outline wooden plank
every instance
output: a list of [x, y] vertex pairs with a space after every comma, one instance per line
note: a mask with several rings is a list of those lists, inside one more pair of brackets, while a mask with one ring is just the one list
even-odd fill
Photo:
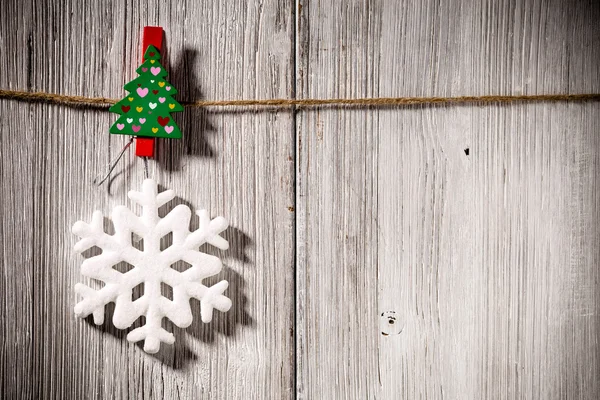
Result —
[[[297, 332], [298, 398], [598, 398], [600, 357], [598, 223], [600, 207], [597, 194], [600, 160], [598, 103], [427, 107], [381, 110], [331, 109], [298, 112]], [[298, 10], [298, 96], [303, 98], [590, 92], [600, 91], [600, 77], [595, 66], [599, 54], [598, 6], [583, 2], [575, 4], [536, 1], [320, 2], [303, 1]]]
[[[233, 306], [228, 314], [216, 314], [211, 324], [204, 325], [198, 320], [187, 330], [175, 329], [176, 346], [164, 346], [155, 357], [124, 340], [126, 332], [116, 330], [109, 321], [100, 327], [74, 317], [73, 307], [77, 299], [72, 287], [82, 279], [78, 270], [83, 258], [70, 251], [76, 239], [69, 231], [76, 219], [90, 219], [94, 209], [109, 213], [116, 204], [127, 204], [126, 191], [139, 188], [144, 176], [143, 162], [130, 151], [119, 165], [108, 186], [96, 187], [91, 182], [128, 139], [107, 134], [113, 116], [107, 112], [46, 105], [0, 101], [3, 206], [1, 211], [3, 272], [1, 276], [3, 336], [0, 392], [11, 398], [183, 398], [292, 398], [294, 388], [293, 303], [294, 279], [293, 206], [294, 199], [293, 116], [289, 111], [262, 113], [210, 112], [194, 108], [176, 117], [186, 137], [183, 141], [159, 142], [157, 162], [150, 161], [149, 172], [163, 187], [175, 190], [181, 202], [229, 218], [231, 227], [226, 233], [231, 250], [221, 253], [225, 266], [216, 279], [227, 279]], [[167, 49], [162, 59], [170, 71], [169, 79], [180, 92], [179, 99], [185, 101], [201, 98], [256, 98], [289, 97], [292, 86], [293, 15], [291, 6], [272, 1], [198, 4], [188, 1], [136, 3], [106, 2], [2, 2], [2, 15], [12, 15], [0, 27], [2, 46], [0, 87], [117, 98], [124, 94], [122, 85], [133, 78], [138, 63], [141, 28], [147, 24], [165, 27]], [[193, 302], [193, 310], [198, 318], [199, 305]]]
[[[33, 145], [35, 136], [31, 114], [31, 107], [26, 105], [0, 101], [0, 179], [2, 190], [0, 197], [0, 268], [0, 319], [2, 326], [0, 335], [2, 342], [0, 349], [0, 397], [9, 398], [33, 398], [34, 388], [33, 379], [24, 377], [33, 377], [33, 342], [34, 338], [33, 305], [35, 281], [33, 274], [35, 210], [33, 195], [35, 191], [34, 176], [29, 171], [35, 169], [37, 162]], [[0, 88], [28, 88], [30, 84], [28, 51], [1, 52], [0, 59], [0, 69], [7, 71], [12, 68], [15, 76], [0, 73]], [[22, 43], [26, 50], [31, 44], [31, 38], [26, 31], [16, 30], [6, 30], [6, 24], [0, 24], [0, 48], [7, 49], [7, 43]], [[0, 3], [0, 15], [12, 15], [30, 12], [30, 6], [22, 3], [14, 4]]]
[[[596, 218], [598, 205], [592, 186], [597, 185], [598, 151], [598, 105], [545, 105], [541, 104], [461, 110], [428, 110], [418, 116], [402, 114], [381, 118], [386, 126], [399, 126], [407, 143], [392, 137], [380, 146], [379, 228], [379, 308], [382, 313], [393, 311], [404, 328], [400, 335], [381, 337], [379, 348], [382, 398], [404, 397], [529, 398], [594, 398], [598, 392], [597, 295], [597, 229], [583, 228]], [[469, 157], [459, 146], [447, 145], [466, 132]], [[381, 173], [383, 166], [398, 171], [399, 176]], [[425, 149], [421, 157], [415, 159], [414, 148]], [[587, 189], [580, 181], [591, 181]], [[454, 124], [460, 127], [440, 130]]]

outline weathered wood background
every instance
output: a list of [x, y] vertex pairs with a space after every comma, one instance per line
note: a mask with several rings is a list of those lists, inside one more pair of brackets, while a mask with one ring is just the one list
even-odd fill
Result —
[[[126, 191], [138, 188], [144, 176], [143, 162], [129, 153], [113, 174], [110, 185], [96, 187], [91, 182], [128, 139], [106, 133], [115, 116], [106, 111], [2, 100], [0, 104], [1, 244], [0, 304], [1, 330], [0, 397], [10, 399], [289, 399], [598, 399], [600, 393], [600, 103], [427, 106], [379, 109], [247, 110], [188, 109], [177, 118], [186, 137], [180, 142], [160, 141], [157, 160], [150, 163], [150, 174], [181, 197], [177, 200], [229, 218], [230, 251], [220, 253], [226, 266], [217, 279], [229, 279], [233, 309], [205, 325], [198, 321], [186, 330], [174, 328], [177, 342], [152, 356], [128, 342], [109, 320], [101, 327], [73, 316], [81, 256], [73, 254], [70, 228], [77, 219], [89, 220], [95, 208], [107, 213], [117, 204], [127, 204]], [[0, 88], [120, 98], [140, 59], [140, 34], [144, 25], [161, 25], [166, 31], [165, 63], [181, 100], [571, 93], [600, 92], [600, 4], [596, 1], [530, 0], [298, 1], [59, 1], [3, 0], [0, 4]]]

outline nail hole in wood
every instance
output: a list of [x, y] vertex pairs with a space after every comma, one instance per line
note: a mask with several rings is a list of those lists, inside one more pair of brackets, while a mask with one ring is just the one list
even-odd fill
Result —
[[390, 336], [397, 335], [401, 333], [404, 327], [405, 322], [403, 316], [399, 314], [392, 310], [381, 313], [380, 325], [381, 331], [382, 336]]

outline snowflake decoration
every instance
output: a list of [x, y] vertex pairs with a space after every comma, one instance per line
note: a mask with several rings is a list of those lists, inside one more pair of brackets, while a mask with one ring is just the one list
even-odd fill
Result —
[[[175, 340], [174, 335], [161, 327], [161, 321], [165, 316], [180, 328], [188, 327], [192, 322], [193, 318], [190, 306], [190, 297], [201, 301], [201, 320], [206, 323], [211, 322], [214, 308], [225, 313], [231, 306], [231, 300], [223, 295], [229, 284], [224, 280], [210, 287], [204, 286], [200, 281], [221, 272], [222, 264], [220, 258], [197, 251], [205, 242], [223, 250], [228, 249], [228, 241], [218, 235], [227, 228], [228, 223], [222, 216], [211, 220], [206, 210], [196, 211], [200, 221], [199, 229], [189, 232], [191, 209], [184, 205], [178, 205], [163, 218], [158, 216], [158, 209], [175, 197], [173, 190], [158, 193], [156, 181], [145, 179], [142, 192], [132, 191], [128, 193], [129, 198], [143, 208], [142, 216], [138, 216], [124, 206], [115, 207], [112, 215], [115, 231], [114, 235], [105, 234], [102, 212], [95, 211], [90, 224], [80, 221], [75, 223], [71, 231], [82, 239], [76, 243], [74, 250], [81, 253], [95, 246], [102, 250], [102, 254], [86, 259], [81, 266], [81, 272], [84, 276], [105, 282], [105, 286], [98, 291], [78, 282], [74, 290], [84, 298], [74, 307], [77, 317], [84, 318], [92, 313], [95, 324], [104, 323], [104, 308], [110, 301], [116, 304], [113, 319], [114, 326], [120, 329], [128, 329], [139, 316], [145, 316], [145, 325], [130, 331], [126, 338], [131, 342], [144, 341], [144, 350], [149, 353], [157, 353], [161, 342], [173, 344]], [[173, 244], [161, 252], [160, 245], [161, 238], [172, 232]], [[132, 289], [141, 283], [144, 283], [144, 295], [132, 302]], [[161, 295], [161, 286], [163, 282], [173, 288], [173, 301]], [[181, 259], [192, 266], [182, 273], [170, 267]], [[144, 241], [143, 251], [135, 248], [132, 243], [132, 233], [139, 235]], [[135, 268], [123, 273], [112, 268], [121, 262], [127, 262]]]

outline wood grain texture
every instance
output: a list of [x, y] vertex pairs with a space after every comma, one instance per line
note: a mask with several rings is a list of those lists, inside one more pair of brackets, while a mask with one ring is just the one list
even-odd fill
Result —
[[[108, 186], [94, 187], [92, 180], [125, 144], [127, 138], [106, 134], [114, 115], [99, 111], [1, 101], [0, 106], [0, 143], [2, 187], [1, 227], [2, 241], [1, 307], [2, 327], [0, 398], [110, 399], [291, 398], [294, 392], [294, 351], [293, 338], [294, 270], [293, 213], [288, 209], [294, 204], [294, 130], [292, 113], [209, 113], [205, 110], [187, 110], [176, 117], [186, 136], [185, 140], [159, 143], [158, 160], [150, 162], [150, 173], [163, 187], [173, 189], [179, 197], [175, 202], [205, 208], [213, 215], [227, 216], [231, 226], [224, 235], [230, 240], [230, 251], [220, 253], [225, 265], [215, 280], [226, 279], [231, 283], [227, 293], [234, 305], [227, 314], [217, 313], [211, 324], [200, 323], [198, 302], [191, 305], [197, 321], [187, 330], [175, 329], [176, 345], [164, 347], [153, 357], [125, 340], [126, 331], [117, 331], [110, 321], [99, 327], [74, 317], [73, 307], [77, 299], [72, 287], [82, 279], [78, 268], [84, 258], [70, 251], [76, 239], [69, 229], [77, 219], [89, 220], [95, 208], [107, 214], [118, 204], [127, 204], [126, 191], [139, 188], [144, 177], [143, 162], [130, 152], [119, 165]], [[1, 87], [96, 96], [123, 97], [123, 84], [133, 78], [140, 59], [140, 35], [144, 25], [160, 25], [166, 30], [164, 64], [170, 71], [169, 79], [180, 92], [179, 99], [186, 101], [201, 98], [255, 98], [290, 97], [292, 88], [294, 22], [292, 5], [272, 1], [204, 2], [186, 1], [158, 2], [2, 1], [1, 8], [0, 45]]]
[[[383, 399], [467, 399], [494, 398], [595, 399], [600, 395], [600, 310], [599, 231], [600, 105], [594, 103], [437, 107], [412, 107], [384, 110], [339, 110], [301, 111], [297, 118], [297, 187], [298, 398]], [[303, 98], [591, 92], [600, 91], [598, 5], [591, 2], [502, 1], [324, 2], [301, 0], [298, 11], [298, 96]], [[400, 324], [402, 333], [382, 336]], [[386, 316], [395, 316], [394, 326]]]
[[[0, 397], [10, 399], [239, 399], [378, 399], [453, 398], [597, 399], [600, 395], [600, 197], [600, 107], [597, 103], [343, 109], [325, 108], [297, 111], [208, 110], [188, 109], [177, 117], [186, 139], [159, 142], [158, 159], [150, 163], [150, 175], [179, 195], [176, 201], [229, 218], [230, 251], [220, 253], [226, 267], [216, 278], [229, 280], [234, 307], [205, 326], [198, 320], [186, 331], [175, 328], [176, 346], [164, 346], [156, 357], [145, 353], [108, 322], [100, 327], [73, 317], [81, 256], [70, 252], [76, 238], [69, 231], [75, 221], [128, 202], [126, 191], [138, 188], [144, 177], [143, 162], [128, 153], [108, 185], [98, 188], [90, 183], [127, 141], [105, 133], [114, 116], [104, 111], [2, 101], [0, 105], [0, 236], [1, 240], [0, 309]], [[0, 1], [0, 88], [120, 98], [139, 61], [141, 27], [161, 25], [167, 33], [164, 60], [180, 100], [424, 96], [600, 92], [600, 6], [592, 1], [529, 0], [319, 1], [114, 1]]]

